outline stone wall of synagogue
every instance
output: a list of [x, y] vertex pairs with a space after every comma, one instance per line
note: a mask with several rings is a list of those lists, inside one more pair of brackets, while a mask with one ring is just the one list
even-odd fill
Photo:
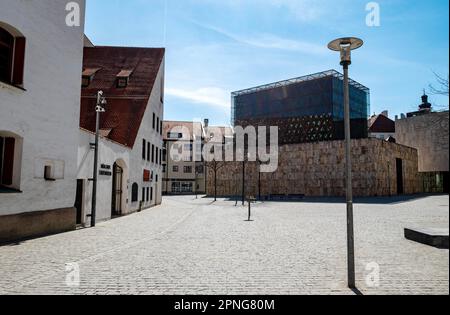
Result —
[[[316, 143], [296, 144], [280, 146], [278, 169], [273, 173], [259, 173], [258, 162], [247, 162], [245, 168], [245, 188], [247, 196], [258, 196], [260, 189], [262, 196], [279, 195], [336, 196], [345, 196], [345, 141], [329, 141]], [[401, 159], [403, 164], [402, 171], [404, 194], [413, 194], [421, 192], [421, 184], [418, 174], [418, 154], [416, 149], [376, 139], [361, 139], [352, 141], [353, 179], [354, 196], [386, 196], [398, 194], [397, 182], [397, 159]], [[242, 195], [243, 162], [225, 162], [223, 166], [217, 173], [217, 195], [222, 196], [237, 196]], [[214, 171], [208, 167], [207, 182], [207, 195], [214, 196]]]

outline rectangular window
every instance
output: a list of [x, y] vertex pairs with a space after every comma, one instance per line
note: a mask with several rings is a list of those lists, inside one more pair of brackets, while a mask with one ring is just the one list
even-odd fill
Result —
[[151, 148], [151, 144], [152, 143], [148, 142], [147, 147], [147, 161], [150, 161], [150, 154]]
[[142, 157], [144, 161], [146, 158], [146, 141], [147, 140], [143, 139], [142, 152]]
[[128, 78], [120, 77], [118, 78], [117, 79], [116, 84], [117, 88], [126, 88], [128, 84]]
[[170, 132], [168, 134], [168, 138], [171, 139], [179, 139], [183, 138], [183, 137], [182, 133], [178, 133]]
[[160, 121], [160, 134], [162, 137], [163, 131], [163, 121]]
[[149, 202], [150, 200], [150, 195], [149, 191], [150, 193], [150, 188], [147, 188], [146, 191], [146, 201]]
[[179, 167], [177, 166], [173, 166], [173, 172], [175, 173], [179, 172]]
[[152, 126], [154, 130], [156, 126], [155, 127], [156, 121], [156, 115], [157, 114], [153, 113], [153, 119]]
[[151, 154], [151, 162], [154, 163], [155, 159], [154, 161], [155, 155], [155, 147], [156, 146], [152, 145]]
[[160, 148], [156, 147], [156, 159], [155, 163], [158, 164], [159, 164], [159, 149]]
[[184, 166], [184, 173], [188, 174], [191, 173], [192, 173], [192, 166]]
[[141, 201], [144, 202], [145, 202], [145, 188], [142, 188], [142, 196]]
[[158, 116], [157, 120], [156, 127], [158, 134], [159, 132], [160, 124], [160, 120]]
[[193, 191], [193, 183], [190, 183], [184, 182], [182, 183], [181, 184], [181, 193], [192, 193]]
[[149, 190], [151, 191], [150, 196], [150, 200], [153, 201], [153, 187]]
[[181, 183], [177, 182], [172, 182], [172, 193], [180, 193], [181, 191]]
[[165, 173], [166, 171], [166, 165], [164, 165], [166, 164], [162, 165], [162, 172]]
[[165, 162], [167, 161], [167, 149], [164, 148], [162, 151], [162, 161]]
[[203, 174], [204, 172], [204, 166], [202, 165], [200, 165], [196, 167], [196, 170], [197, 174]]

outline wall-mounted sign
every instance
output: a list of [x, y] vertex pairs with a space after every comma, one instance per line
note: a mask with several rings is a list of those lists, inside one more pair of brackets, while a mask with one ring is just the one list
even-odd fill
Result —
[[102, 176], [112, 176], [111, 167], [111, 165], [103, 164], [101, 164], [100, 167], [99, 175]]
[[103, 170], [100, 170], [99, 173], [99, 175], [104, 176], [112, 176], [112, 172]]

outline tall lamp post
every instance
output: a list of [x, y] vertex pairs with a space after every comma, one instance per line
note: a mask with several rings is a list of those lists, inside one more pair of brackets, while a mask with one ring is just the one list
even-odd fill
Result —
[[96, 221], [96, 199], [97, 193], [98, 171], [98, 158], [99, 138], [99, 134], [100, 114], [106, 111], [104, 107], [107, 103], [106, 99], [103, 95], [103, 91], [98, 91], [97, 96], [96, 109], [96, 131], [95, 135], [94, 154], [94, 160], [93, 183], [92, 203], [91, 220], [91, 227], [95, 227]]
[[354, 232], [353, 211], [352, 175], [351, 146], [351, 126], [350, 109], [349, 86], [349, 77], [348, 73], [351, 62], [351, 51], [360, 48], [363, 44], [363, 40], [356, 38], [349, 37], [337, 39], [329, 43], [328, 48], [333, 51], [339, 51], [344, 72], [344, 107], [345, 125], [346, 169], [346, 179], [347, 219], [347, 232], [348, 254], [348, 285], [350, 289], [356, 289], [355, 270]]

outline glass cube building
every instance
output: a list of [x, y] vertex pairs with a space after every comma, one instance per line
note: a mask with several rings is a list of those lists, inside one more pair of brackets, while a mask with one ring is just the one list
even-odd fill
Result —
[[[232, 93], [232, 126], [279, 126], [280, 144], [335, 140], [344, 140], [344, 116], [343, 75], [334, 70], [324, 72], [244, 90]], [[370, 111], [370, 89], [350, 79], [350, 98], [352, 138], [368, 138], [368, 119]]]

